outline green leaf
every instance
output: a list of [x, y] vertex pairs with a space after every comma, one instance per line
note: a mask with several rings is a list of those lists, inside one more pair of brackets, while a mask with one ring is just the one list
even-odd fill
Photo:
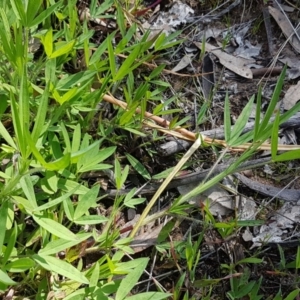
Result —
[[64, 261], [51, 256], [41, 255], [33, 255], [32, 258], [40, 265], [45, 269], [59, 274], [67, 277], [68, 278], [84, 284], [89, 284], [89, 282], [87, 278], [77, 269], [70, 264]]
[[42, 96], [39, 102], [38, 111], [35, 119], [34, 126], [32, 133], [32, 138], [34, 143], [36, 143], [42, 132], [44, 126], [47, 113], [48, 105], [49, 93], [49, 89], [48, 84], [45, 89], [42, 93]]
[[34, 261], [29, 258], [19, 258], [5, 265], [5, 269], [6, 271], [16, 273], [23, 272], [31, 268], [35, 265]]
[[[129, 173], [129, 167], [127, 164], [121, 173], [119, 161], [115, 160], [115, 169], [119, 169], [118, 172], [118, 176], [116, 172], [115, 175], [116, 185], [117, 189], [121, 189], [123, 186], [126, 180]], [[117, 167], [116, 165], [117, 163]]]
[[105, 0], [97, 9], [95, 13], [95, 14], [91, 15], [95, 18], [98, 18], [112, 6], [114, 2], [113, 0]]
[[88, 82], [94, 78], [94, 77], [97, 72], [96, 71], [86, 70], [88, 71], [79, 72], [75, 74], [67, 76], [68, 75], [64, 76], [57, 84], [55, 89], [60, 90], [64, 91], [76, 86], [79, 84], [83, 85], [86, 82]]
[[7, 273], [3, 271], [0, 268], [0, 282], [5, 284], [8, 285], [13, 285], [18, 284], [10, 278], [7, 274]]
[[58, 102], [59, 102], [60, 105], [62, 105], [66, 102], [71, 101], [73, 97], [76, 97], [74, 96], [78, 95], [78, 88], [76, 87], [73, 88], [67, 91], [64, 95], [54, 99]]
[[98, 215], [86, 215], [88, 216], [83, 216], [75, 220], [74, 219], [74, 223], [81, 225], [94, 225], [103, 223], [108, 221], [108, 219], [106, 217]]
[[99, 192], [100, 186], [98, 185], [94, 185], [87, 193], [82, 196], [79, 196], [79, 200], [76, 208], [74, 216], [74, 220], [76, 220], [85, 214], [88, 213], [89, 209], [95, 207], [97, 204], [97, 199]]
[[193, 285], [193, 286], [197, 288], [201, 288], [209, 286], [212, 286], [217, 284], [222, 280], [218, 279], [203, 279], [201, 280], [196, 280]]
[[139, 258], [135, 260], [135, 263], [138, 263], [138, 267], [137, 265], [133, 270], [128, 270], [129, 274], [123, 279], [122, 280], [118, 290], [116, 294], [116, 300], [123, 300], [137, 283], [140, 277], [144, 271], [148, 263], [149, 259], [150, 258]]
[[30, 24], [40, 8], [42, 1], [43, 0], [30, 0], [28, 1], [27, 2], [26, 12], [27, 20], [27, 25]]
[[164, 44], [166, 37], [165, 33], [161, 33], [157, 38], [155, 42], [155, 49], [156, 51], [160, 49], [160, 47]]
[[156, 174], [152, 177], [153, 180], [157, 180], [164, 179], [173, 171], [174, 167], [170, 167], [172, 168], [169, 168], [165, 170], [160, 173]]
[[[119, 120], [119, 124], [123, 127], [124, 126], [125, 128], [126, 124], [130, 123], [134, 116], [136, 112], [136, 108], [137, 108], [139, 103], [137, 102], [133, 104], [132, 104], [129, 109], [122, 113], [122, 115]], [[127, 129], [128, 131], [128, 126]]]
[[24, 8], [24, 5], [22, 1], [20, 0], [11, 0], [10, 2], [13, 10], [17, 18], [21, 21], [24, 26], [26, 26], [27, 20]]
[[96, 287], [98, 283], [99, 280], [100, 270], [99, 262], [96, 262], [93, 267], [92, 270], [93, 268], [92, 274], [90, 278], [90, 282], [89, 286], [92, 287]]
[[234, 294], [236, 299], [240, 299], [250, 293], [253, 288], [255, 284], [255, 281], [252, 281], [242, 287], [238, 292]]
[[299, 295], [300, 289], [295, 289], [295, 290], [291, 292], [287, 295], [288, 296], [283, 299], [285, 300], [292, 300], [297, 299], [295, 298]]
[[135, 295], [127, 297], [126, 296], [126, 300], [157, 300], [166, 299], [172, 296], [172, 294], [159, 292], [144, 292], [146, 293], [142, 293]]
[[[58, 2], [52, 5], [46, 9], [41, 12], [34, 20], [30, 21], [29, 22], [28, 27], [33, 27], [41, 23], [42, 22], [55, 11], [59, 8], [58, 7], [62, 4], [62, 1], [58, 1]], [[33, 2], [35, 2], [35, 0], [30, 1]]]
[[250, 263], [254, 264], [258, 264], [263, 262], [263, 259], [261, 259], [253, 257], [248, 257], [250, 258], [246, 258], [241, 260], [236, 263], [237, 264]]
[[[89, 171], [94, 170], [98, 170], [107, 169], [111, 167], [111, 165], [105, 164], [98, 164], [103, 161], [113, 154], [115, 152], [116, 148], [117, 147], [109, 147], [104, 149], [98, 150], [99, 145], [99, 143], [97, 147], [93, 144], [87, 148], [83, 150], [81, 150], [73, 154], [74, 156], [79, 154], [80, 153], [84, 153], [78, 162], [78, 168], [77, 172], [80, 173]], [[88, 149], [90, 151], [85, 151]]]
[[72, 232], [68, 229], [59, 223], [49, 218], [39, 215], [33, 215], [33, 218], [37, 224], [38, 224], [43, 228], [52, 234], [63, 239], [71, 241], [75, 241], [78, 240], [77, 236]]
[[15, 45], [12, 41], [12, 37], [10, 33], [11, 32], [10, 28], [10, 24], [7, 17], [7, 13], [1, 8], [0, 7], [0, 12], [3, 26], [3, 30], [1, 27], [0, 33], [2, 45], [4, 52], [4, 53], [9, 60], [13, 65], [16, 69], [18, 67], [16, 51], [16, 49]]
[[90, 65], [96, 64], [100, 59], [103, 53], [104, 53], [108, 46], [107, 42], [108, 38], [108, 36], [98, 47], [96, 51], [95, 51], [90, 59]]
[[135, 208], [135, 206], [140, 204], [144, 202], [147, 199], [145, 198], [131, 198], [133, 197], [135, 192], [136, 192], [136, 190], [135, 188], [133, 189], [127, 194], [126, 195], [126, 196], [124, 200], [124, 204], [126, 207]]
[[299, 245], [297, 249], [296, 260], [296, 269], [299, 269], [300, 267], [300, 248]]
[[151, 179], [151, 176], [145, 167], [135, 158], [128, 153], [125, 153], [126, 156], [128, 160], [134, 169], [141, 175], [146, 179], [149, 180]]
[[236, 225], [240, 227], [251, 226], [260, 226], [266, 223], [266, 221], [262, 220], [237, 220]]
[[26, 199], [22, 197], [18, 196], [12, 196], [12, 197], [15, 201], [18, 207], [22, 209], [25, 208], [28, 213], [32, 212], [35, 207], [32, 207], [32, 205], [29, 200]]
[[159, 244], [165, 241], [166, 241], [169, 236], [169, 235], [173, 229], [175, 225], [176, 221], [177, 220], [173, 219], [168, 222], [168, 223], [164, 225], [157, 238], [157, 244]]
[[81, 138], [81, 128], [80, 123], [78, 123], [75, 128], [73, 135], [72, 141], [72, 145], [71, 152], [73, 153], [79, 150], [80, 146]]
[[117, 81], [118, 81], [124, 78], [131, 70], [132, 65], [140, 54], [141, 48], [139, 44], [137, 44], [133, 51], [130, 54], [125, 60], [122, 64], [115, 76], [113, 76], [114, 80]]
[[65, 42], [59, 43], [61, 44], [56, 43], [57, 47], [57, 48], [50, 56], [49, 54], [49, 58], [55, 58], [60, 56], [66, 54], [70, 53], [73, 49], [76, 42], [76, 40], [71, 40], [73, 41]]
[[153, 70], [150, 74], [149, 76], [149, 80], [155, 79], [154, 78], [159, 76], [164, 69], [165, 68], [165, 64], [161, 64]]
[[75, 236], [77, 236], [77, 240], [69, 241], [71, 240], [59, 239], [51, 241], [43, 248], [39, 250], [38, 254], [42, 256], [55, 254], [65, 250], [79, 244], [84, 241], [85, 241], [92, 236], [92, 233], [79, 233]]
[[57, 205], [62, 202], [66, 199], [70, 197], [72, 195], [78, 190], [81, 185], [79, 183], [74, 189], [62, 195], [62, 196], [52, 200], [50, 199], [49, 198], [49, 202], [42, 205], [34, 209], [33, 212], [36, 212], [45, 210]]
[[8, 144], [9, 145], [16, 150], [17, 150], [17, 147], [13, 139], [2, 123], [1, 121], [0, 124], [0, 134], [2, 137]]
[[43, 157], [39, 152], [34, 143], [28, 131], [26, 130], [25, 129], [26, 141], [27, 145], [29, 146], [33, 154], [36, 158], [42, 165], [45, 169], [54, 171], [57, 170], [62, 170], [66, 168], [70, 163], [70, 161], [71, 155], [68, 153], [61, 158], [53, 162], [49, 163], [46, 162]]
[[5, 265], [8, 260], [9, 260], [14, 249], [17, 238], [18, 232], [18, 228], [16, 223], [15, 222], [14, 226], [10, 232], [10, 237], [7, 245], [5, 251], [4, 256], [2, 260], [2, 264]]
[[20, 184], [24, 193], [26, 196], [32, 207], [36, 208], [37, 206], [37, 205], [34, 188], [33, 186], [32, 179], [29, 175], [24, 175], [20, 180]]
[[46, 33], [44, 37], [42, 37], [43, 46], [47, 56], [50, 58], [53, 52], [53, 31], [51, 27]]

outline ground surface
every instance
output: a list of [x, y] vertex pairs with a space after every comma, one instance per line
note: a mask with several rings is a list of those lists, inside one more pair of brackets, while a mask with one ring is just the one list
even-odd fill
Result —
[[[191, 116], [190, 121], [184, 125], [192, 131], [196, 129], [195, 116], [205, 101], [209, 101], [210, 113], [208, 119], [196, 128], [201, 131], [217, 128], [223, 125], [224, 97], [228, 93], [231, 106], [231, 117], [234, 122], [251, 97], [257, 94], [259, 85], [263, 87], [263, 107], [266, 107], [273, 93], [280, 72], [285, 64], [278, 59], [288, 57], [297, 60], [299, 55], [286, 41], [281, 29], [268, 12], [268, 6], [261, 1], [236, 1], [236, 6], [221, 14], [233, 1], [186, 1], [185, 3], [194, 10], [189, 21], [176, 27], [176, 29], [182, 29], [181, 37], [186, 41], [175, 47], [174, 52], [164, 55], [161, 61], [167, 64], [167, 69], [172, 70], [188, 53], [192, 59], [185, 66], [176, 69], [177, 74], [165, 74], [162, 78], [173, 87], [165, 93], [166, 100], [172, 93], [178, 97], [177, 104], [182, 110], [181, 117]], [[187, 238], [187, 231], [191, 233], [192, 240], [197, 241], [200, 233], [204, 234], [199, 250], [201, 255], [195, 271], [195, 280], [220, 279], [227, 275], [230, 268], [233, 273], [239, 273], [244, 279], [236, 282], [236, 296], [231, 299], [259, 299], [245, 295], [239, 298], [239, 292], [249, 287], [250, 283], [262, 281], [258, 289], [262, 299], [273, 299], [280, 289], [285, 296], [299, 285], [299, 278], [295, 269], [285, 268], [288, 263], [295, 261], [298, 243], [296, 237], [294, 245], [282, 241], [297, 235], [299, 216], [292, 221], [293, 225], [285, 231], [280, 244], [266, 240], [260, 247], [251, 248], [253, 241], [244, 239], [243, 234], [248, 231], [255, 236], [259, 233], [260, 227], [246, 227], [234, 230], [230, 235], [223, 237], [215, 229], [203, 227], [203, 216], [200, 206], [189, 212], [188, 216], [177, 222], [168, 239], [175, 245], [174, 249], [162, 250], [162, 245], [157, 255], [152, 246], [137, 255], [149, 255], [154, 266], [153, 275], [168, 290], [172, 291], [185, 267], [184, 245]], [[209, 57], [208, 66], [204, 65], [203, 56], [193, 42], [203, 43], [204, 32], [207, 43], [223, 49], [234, 58], [238, 50], [242, 56], [246, 51], [252, 69], [265, 68], [263, 72], [248, 79], [227, 69], [213, 53]], [[288, 166], [284, 163], [255, 169], [247, 173], [248, 178], [266, 185], [283, 188], [293, 180], [292, 184], [289, 188], [299, 189], [299, 163], [295, 161]], [[239, 183], [237, 189], [239, 199], [250, 199], [256, 203], [255, 215], [257, 219], [273, 222], [272, 218], [284, 203], [278, 200], [270, 201], [270, 197]], [[233, 289], [231, 280], [221, 280], [211, 285], [202, 283], [195, 286], [186, 275], [183, 291], [189, 291], [189, 295], [195, 299], [226, 299]], [[143, 149], [134, 150], [135, 146], [123, 145], [126, 151], [135, 155], [144, 165], [151, 174], [156, 174], [176, 164], [178, 154], [173, 154], [165, 158], [156, 154], [151, 159]], [[188, 169], [192, 172], [203, 168], [211, 168], [216, 155], [208, 150], [198, 152], [194, 157]], [[163, 10], [167, 15], [174, 2], [163, 3], [162, 8], [156, 7], [155, 14], [150, 10], [138, 17], [142, 24], [151, 19], [152, 23]], [[213, 95], [206, 99], [202, 78], [193, 75], [203, 72], [206, 67], [211, 68], [214, 76], [210, 86]], [[178, 193], [177, 189], [171, 189], [161, 199], [161, 207], [167, 206]], [[292, 23], [299, 17], [299, 2], [284, 3], [293, 7], [294, 11], [287, 14]], [[233, 210], [224, 215], [217, 214], [216, 218], [221, 222], [226, 222], [234, 219], [236, 215]], [[260, 258], [264, 262], [235, 265], [238, 261], [251, 257]], [[297, 82], [297, 78], [290, 80], [287, 76], [281, 96], [281, 100], [289, 87]], [[300, 142], [299, 127], [288, 128], [296, 143]], [[132, 186], [143, 184], [140, 177], [132, 175]], [[156, 228], [157, 224], [145, 229], [145, 233], [140, 236], [146, 240], [148, 231]], [[166, 141], [164, 140], [152, 144], [154, 150]], [[270, 74], [265, 71], [273, 68], [280, 70]], [[265, 25], [269, 28], [270, 47]], [[140, 285], [135, 292], [143, 290], [146, 286]], [[267, 153], [258, 153], [255, 158], [259, 158]], [[248, 51], [252, 47], [259, 50], [255, 52]], [[148, 73], [147, 68], [138, 72]], [[268, 17], [270, 24], [263, 21]], [[286, 132], [281, 132], [281, 137], [285, 136]], [[123, 98], [118, 92], [115, 96]], [[247, 28], [241, 35], [241, 29]], [[124, 224], [128, 221], [125, 216]], [[285, 259], [285, 266], [281, 265]], [[282, 247], [282, 253], [278, 247]]]

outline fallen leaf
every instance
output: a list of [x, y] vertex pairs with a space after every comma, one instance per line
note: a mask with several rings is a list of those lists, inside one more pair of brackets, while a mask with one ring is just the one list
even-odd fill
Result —
[[271, 6], [268, 7], [270, 13], [280, 27], [283, 33], [288, 40], [291, 45], [294, 49], [296, 51], [300, 54], [300, 42], [298, 38], [295, 33], [297, 32], [295, 28], [292, 25], [289, 19], [278, 9]]
[[297, 84], [290, 87], [286, 93], [283, 99], [284, 109], [287, 110], [292, 109], [300, 99], [300, 82], [299, 80]]
[[[245, 78], [252, 79], [253, 77], [251, 70], [247, 65], [247, 64], [253, 62], [246, 59], [244, 59], [240, 57], [236, 57], [226, 53], [218, 48], [218, 47], [213, 46], [208, 43], [205, 43], [205, 50], [212, 53], [216, 56], [217, 56], [221, 64], [227, 68], [228, 69], [241, 76]], [[200, 49], [202, 49], [202, 43], [198, 42], [194, 42], [195, 45]]]

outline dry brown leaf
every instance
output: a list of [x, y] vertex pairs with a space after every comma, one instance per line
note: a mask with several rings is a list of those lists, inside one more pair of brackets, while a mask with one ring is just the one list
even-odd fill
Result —
[[[205, 50], [212, 53], [216, 56], [217, 56], [221, 64], [227, 68], [228, 69], [241, 76], [245, 78], [252, 79], [253, 77], [251, 70], [247, 65], [249, 62], [249, 60], [238, 57], [236, 57], [226, 53], [217, 47], [213, 46], [208, 43], [205, 43]], [[198, 42], [194, 42], [195, 45], [200, 49], [202, 49], [202, 43]]]
[[283, 99], [284, 108], [285, 110], [289, 110], [293, 108], [300, 99], [300, 82], [299, 80], [297, 84], [290, 87], [286, 93]]
[[130, 245], [133, 249], [135, 253], [141, 252], [151, 246], [155, 245], [156, 243], [157, 238], [163, 226], [163, 224], [161, 224], [159, 225], [153, 229], [150, 229], [149, 231], [139, 235], [135, 237], [131, 244]]
[[288, 19], [280, 10], [270, 6], [268, 8], [270, 13], [280, 27], [282, 31], [285, 36], [289, 41], [289, 42], [296, 52], [300, 53], [300, 42], [298, 38], [295, 34], [295, 30], [291, 23]]

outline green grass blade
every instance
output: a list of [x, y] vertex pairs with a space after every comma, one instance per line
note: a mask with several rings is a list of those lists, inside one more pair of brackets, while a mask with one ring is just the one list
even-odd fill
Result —
[[25, 175], [21, 178], [20, 183], [20, 184], [24, 193], [26, 196], [32, 207], [35, 208], [37, 207], [37, 203], [35, 195], [35, 192], [33, 186], [32, 180], [30, 176], [29, 175]]
[[230, 141], [228, 141], [229, 145], [231, 146], [240, 145], [241, 143], [239, 140], [243, 130], [244, 130], [245, 126], [248, 121], [252, 111], [252, 108], [255, 97], [253, 95], [247, 104], [242, 111], [236, 122], [231, 130], [231, 134]]
[[[41, 23], [47, 18], [54, 12], [55, 12], [62, 3], [62, 1], [58, 1], [58, 2], [52, 5], [46, 9], [41, 12], [37, 17], [32, 20], [28, 21], [28, 27], [33, 27]], [[32, 0], [32, 2], [35, 2], [35, 0]]]
[[278, 139], [279, 121], [279, 112], [277, 112], [274, 122], [272, 130], [271, 143], [271, 154], [272, 160], [275, 160], [277, 155], [278, 143]]
[[288, 151], [284, 153], [277, 155], [276, 156], [273, 160], [273, 157], [272, 160], [277, 162], [288, 161], [293, 160], [300, 159], [300, 150], [291, 150], [293, 151]]
[[121, 179], [121, 167], [119, 162], [117, 158], [115, 158], [114, 168], [114, 172], [116, 188], [119, 190], [122, 188]]
[[3, 252], [3, 244], [5, 236], [6, 230], [6, 225], [8, 214], [8, 201], [5, 201], [1, 203], [0, 210], [0, 225], [2, 229], [1, 231], [0, 229], [0, 256], [2, 256]]
[[259, 139], [257, 138], [259, 131], [259, 127], [261, 116], [261, 102], [262, 90], [261, 86], [259, 86], [257, 95], [256, 108], [255, 122], [254, 127], [254, 134], [253, 141], [255, 142]]
[[269, 124], [270, 118], [274, 115], [274, 111], [276, 106], [279, 99], [280, 93], [281, 93], [284, 80], [286, 71], [286, 66], [285, 66], [278, 80], [274, 91], [270, 102], [264, 117], [259, 127], [260, 127], [257, 138], [259, 139], [260, 137], [260, 135], [267, 126]]
[[11, 102], [12, 118], [14, 127], [14, 131], [15, 133], [18, 146], [18, 149], [25, 158], [26, 155], [26, 142], [24, 138], [21, 124], [20, 120], [19, 111], [15, 100], [15, 96], [11, 93]]
[[42, 0], [29, 0], [28, 2], [27, 0], [27, 4], [26, 13], [27, 23], [28, 27], [32, 27], [33, 25], [31, 23], [35, 16], [38, 12], [42, 3]]
[[32, 133], [32, 138], [34, 143], [36, 143], [42, 132], [45, 131], [44, 124], [45, 124], [48, 107], [49, 91], [49, 89], [48, 84], [45, 88], [45, 89], [42, 94], [39, 104], [38, 111], [36, 116]]
[[107, 46], [109, 58], [109, 63], [110, 69], [113, 79], [115, 79], [116, 73], [117, 72], [116, 67], [115, 56], [112, 44], [112, 36], [110, 35], [107, 39]]
[[22, 22], [23, 26], [26, 26], [27, 22], [26, 14], [24, 9], [24, 5], [22, 1], [20, 0], [11, 0], [10, 2], [13, 10], [17, 18]]
[[19, 97], [19, 109], [20, 121], [22, 129], [22, 130], [30, 128], [29, 127], [29, 122], [30, 118], [29, 111], [29, 95], [28, 90], [29, 90], [27, 78], [27, 72], [25, 68], [24, 68], [21, 80], [20, 92]]
[[17, 150], [17, 147], [13, 139], [2, 123], [1, 121], [0, 124], [0, 134], [2, 137], [8, 144], [9, 145], [16, 150]]
[[224, 128], [225, 138], [226, 142], [230, 141], [231, 135], [231, 120], [230, 113], [229, 102], [228, 93], [226, 93], [225, 101], [224, 112]]
[[0, 34], [2, 45], [1, 45], [3, 49], [3, 53], [14, 66], [15, 67], [17, 67], [17, 63], [16, 59], [17, 59], [16, 53], [16, 49], [14, 44], [12, 41], [10, 26], [7, 16], [4, 10], [0, 8], [0, 13], [2, 21], [0, 25], [3, 25], [3, 28], [0, 29]]
[[122, 64], [116, 75], [114, 79], [117, 81], [123, 79], [132, 69], [131, 70], [132, 65], [139, 55], [140, 53], [141, 48], [138, 44], [135, 48], [125, 60]]

